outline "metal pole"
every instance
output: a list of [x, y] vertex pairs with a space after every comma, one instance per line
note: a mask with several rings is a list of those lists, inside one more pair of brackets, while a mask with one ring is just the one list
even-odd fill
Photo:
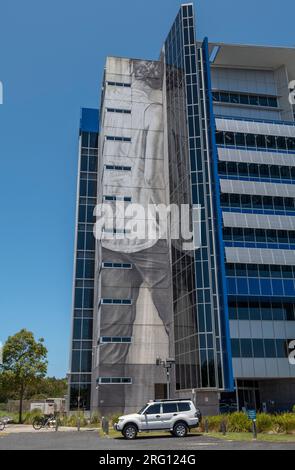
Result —
[[252, 427], [253, 435], [253, 439], [257, 439], [257, 431], [256, 420], [252, 420]]
[[237, 379], [235, 379], [235, 383], [236, 397], [237, 407], [237, 411], [239, 411], [239, 399], [238, 390]]
[[167, 399], [170, 399], [170, 376], [169, 369], [166, 365], [167, 381]]
[[221, 431], [224, 436], [226, 435], [226, 424], [224, 420], [223, 420], [221, 424]]
[[[79, 394], [78, 399], [78, 410], [77, 425], [77, 430], [80, 431], [80, 398], [81, 398]], [[80, 393], [80, 390], [79, 391]]]
[[59, 431], [58, 430], [59, 424], [58, 415], [56, 415], [55, 420], [55, 432]]

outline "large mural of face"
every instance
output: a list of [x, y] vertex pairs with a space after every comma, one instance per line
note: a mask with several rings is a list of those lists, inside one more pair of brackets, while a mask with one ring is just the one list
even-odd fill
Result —
[[[99, 391], [101, 406], [107, 407], [107, 403], [115, 403], [118, 408], [127, 410], [139, 408], [144, 401], [155, 398], [155, 384], [165, 383], [164, 371], [156, 365], [157, 357], [167, 358], [170, 354], [170, 336], [172, 331], [171, 283], [168, 243], [166, 239], [150, 239], [146, 236], [132, 239], [123, 236], [119, 238], [103, 239], [101, 243], [101, 262], [129, 268], [111, 269], [101, 268], [98, 280], [102, 299], [125, 300], [128, 304], [113, 303], [100, 305], [97, 332], [99, 338], [114, 338], [118, 342], [100, 343], [97, 354], [97, 374], [101, 377], [128, 377], [132, 379], [132, 384], [115, 386], [109, 385], [101, 385]], [[163, 95], [162, 93], [163, 77], [162, 63], [156, 62], [110, 58], [106, 70], [106, 82], [113, 80], [131, 83], [129, 88], [118, 87], [105, 85], [103, 122], [102, 123], [103, 143], [100, 157], [102, 161], [101, 194], [130, 198], [131, 202], [139, 204], [146, 210], [149, 204], [166, 204], [166, 187], [167, 175], [165, 175], [164, 154]], [[105, 164], [119, 165], [130, 168], [130, 171], [105, 171]], [[125, 136], [130, 138], [130, 142], [109, 141], [104, 138], [108, 135]], [[109, 113], [107, 108], [128, 109], [129, 113]], [[128, 342], [120, 342], [119, 338], [128, 338]]]

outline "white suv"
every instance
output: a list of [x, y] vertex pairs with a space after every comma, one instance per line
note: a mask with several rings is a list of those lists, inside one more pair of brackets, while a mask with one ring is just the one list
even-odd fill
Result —
[[138, 432], [157, 430], [169, 430], [172, 435], [178, 437], [185, 437], [189, 429], [199, 427], [202, 418], [200, 410], [196, 408], [192, 401], [188, 399], [182, 399], [180, 400], [158, 400], [152, 401], [147, 404], [137, 413], [126, 415], [119, 417], [118, 422], [113, 426], [116, 430], [121, 432], [126, 439], [132, 439], [136, 438]]

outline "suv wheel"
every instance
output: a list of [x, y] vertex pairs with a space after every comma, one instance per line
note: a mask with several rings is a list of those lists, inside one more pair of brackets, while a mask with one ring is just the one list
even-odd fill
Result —
[[173, 434], [177, 437], [181, 438], [186, 436], [188, 431], [187, 425], [183, 422], [180, 422], [175, 424], [173, 430]]
[[124, 439], [132, 440], [130, 439], [135, 439], [137, 435], [137, 428], [135, 425], [131, 424], [128, 424], [124, 427], [123, 432], [123, 436], [126, 438]]

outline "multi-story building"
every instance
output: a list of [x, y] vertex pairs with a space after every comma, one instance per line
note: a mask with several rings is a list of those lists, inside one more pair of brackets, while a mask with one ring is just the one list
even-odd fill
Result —
[[97, 172], [98, 150], [98, 133], [99, 115], [98, 110], [83, 108], [81, 114], [79, 133], [79, 150], [76, 211], [75, 251], [74, 262], [73, 291], [72, 343], [71, 348], [69, 383], [69, 409], [90, 409], [92, 362], [92, 352], [94, 301], [95, 244], [95, 239], [93, 235], [93, 226], [94, 220], [93, 213], [97, 199]]
[[[86, 408], [108, 413], [139, 408], [147, 399], [160, 398], [167, 394], [165, 369], [157, 364], [157, 359], [176, 358], [170, 378], [172, 395], [180, 397], [191, 396], [205, 412], [217, 412], [220, 401], [236, 401], [239, 407], [250, 406], [287, 409], [292, 404], [295, 387], [295, 368], [288, 359], [290, 341], [295, 338], [295, 202], [295, 133], [294, 110], [289, 100], [289, 82], [295, 78], [295, 49], [287, 48], [227, 45], [196, 41], [194, 9], [192, 3], [181, 6], [157, 61], [150, 61], [109, 57], [106, 63], [101, 100], [99, 143], [83, 145], [83, 136], [90, 130], [81, 126], [80, 160], [98, 150], [98, 171], [80, 167], [79, 180], [97, 181], [97, 203], [112, 208], [117, 204], [123, 210], [135, 203], [145, 210], [150, 203], [190, 207], [190, 226], [193, 232], [193, 248], [186, 249], [182, 239], [174, 240], [169, 231], [167, 238], [131, 237], [128, 225], [108, 225], [108, 215], [95, 249], [79, 245], [79, 237], [86, 241], [94, 205], [93, 194], [79, 194], [76, 263], [85, 266], [75, 276], [74, 325], [71, 376], [71, 408], [76, 410], [83, 396]], [[136, 217], [144, 227], [149, 223], [150, 214]], [[90, 129], [97, 136], [98, 116]], [[91, 278], [86, 274], [86, 265], [91, 258]]]

